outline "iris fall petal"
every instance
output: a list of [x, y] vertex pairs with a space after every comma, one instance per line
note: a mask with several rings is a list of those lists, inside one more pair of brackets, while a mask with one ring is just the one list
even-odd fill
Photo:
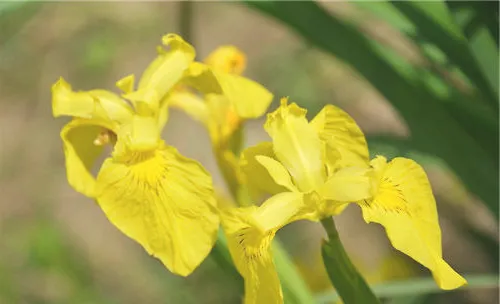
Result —
[[378, 223], [384, 226], [387, 234], [393, 246], [397, 249], [411, 257], [431, 271], [439, 287], [443, 289], [454, 289], [466, 284], [466, 280], [453, 270], [442, 258], [441, 234], [435, 202], [430, 185], [424, 170], [412, 160], [403, 158], [395, 158], [389, 163], [382, 157], [378, 157], [371, 161], [379, 180], [374, 198], [370, 200], [365, 200], [360, 203], [365, 221]]
[[117, 161], [112, 158], [106, 159], [97, 178], [97, 200], [107, 217], [119, 230], [139, 243], [152, 255], [160, 259], [167, 268], [174, 273], [184, 276], [189, 275], [207, 256], [214, 244], [219, 223], [219, 218], [216, 210], [210, 175], [196, 162], [182, 156], [172, 147], [162, 146], [152, 151], [132, 154], [129, 159]]

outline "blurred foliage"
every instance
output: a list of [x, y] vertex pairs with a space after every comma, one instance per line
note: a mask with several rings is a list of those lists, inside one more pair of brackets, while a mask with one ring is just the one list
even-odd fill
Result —
[[[383, 284], [375, 285], [373, 288], [374, 293], [380, 298], [395, 298], [402, 297], [397, 301], [401, 303], [404, 296], [406, 303], [414, 303], [416, 302], [421, 303], [421, 296], [424, 295], [434, 293], [442, 293], [443, 291], [438, 288], [432, 278], [427, 278], [425, 279], [419, 279], [407, 280], [399, 282], [396, 281]], [[467, 276], [468, 285], [464, 288], [490, 288], [498, 285], [498, 276], [492, 275], [486, 275], [482, 276]], [[328, 303], [333, 300], [338, 300], [338, 296], [334, 293], [328, 293], [330, 294], [318, 295], [318, 303]]]
[[[434, 90], [431, 82], [443, 81], [426, 68], [413, 65], [387, 47], [367, 36], [348, 21], [329, 13], [319, 5], [313, 2], [251, 2], [247, 4], [281, 20], [299, 33], [308, 41], [350, 64], [369, 81], [388, 99], [404, 118], [411, 131], [411, 136], [408, 140], [413, 148], [442, 158], [451, 166], [473, 192], [482, 198], [494, 214], [498, 217], [498, 100], [494, 97], [496, 88], [484, 91], [486, 84], [485, 76], [479, 72], [479, 68], [469, 52], [460, 53], [460, 49], [468, 50], [469, 45], [465, 38], [458, 43], [449, 45], [442, 41], [443, 35], [453, 42], [459, 30], [451, 21], [432, 28], [431, 17], [442, 21], [450, 20], [446, 5], [439, 10], [433, 10], [434, 5], [438, 9], [438, 2], [422, 6], [412, 2], [400, 3], [390, 2], [397, 7], [403, 7], [414, 14], [428, 16], [427, 22], [418, 19], [414, 24], [420, 35], [442, 33], [432, 39], [439, 42], [436, 47], [446, 46], [443, 50], [450, 58], [462, 62], [462, 66], [473, 68], [462, 70], [472, 82], [484, 85], [474, 90], [471, 96], [457, 96], [450, 85], [446, 99]], [[490, 65], [498, 74], [498, 48], [489, 59]], [[454, 31], [447, 34], [442, 32], [441, 27], [449, 27]], [[479, 161], [468, 162], [469, 157]], [[453, 52], [451, 56], [447, 53], [451, 48]], [[481, 98], [481, 94], [487, 94], [485, 98]]]

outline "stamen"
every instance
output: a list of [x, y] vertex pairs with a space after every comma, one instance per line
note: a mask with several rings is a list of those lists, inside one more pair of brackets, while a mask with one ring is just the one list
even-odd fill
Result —
[[99, 133], [96, 138], [93, 142], [94, 145], [99, 146], [103, 146], [111, 142], [115, 139], [116, 136], [115, 135], [111, 130], [105, 129]]

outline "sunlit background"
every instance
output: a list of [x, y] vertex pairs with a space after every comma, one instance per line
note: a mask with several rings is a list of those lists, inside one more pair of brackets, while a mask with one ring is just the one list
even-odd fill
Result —
[[[52, 118], [50, 87], [61, 75], [78, 90], [100, 88], [114, 90], [115, 81], [130, 73], [139, 74], [155, 56], [162, 35], [171, 32], [182, 33], [195, 47], [200, 60], [219, 45], [234, 44], [248, 55], [248, 68], [245, 75], [261, 83], [275, 94], [274, 109], [279, 96], [287, 96], [308, 110], [311, 118], [325, 104], [335, 104], [351, 114], [366, 134], [372, 154], [411, 156], [424, 165], [436, 196], [442, 229], [444, 258], [459, 272], [468, 275], [496, 275], [498, 270], [498, 3], [493, 2], [467, 6], [452, 5], [449, 14], [456, 27], [450, 29], [437, 1], [431, 15], [441, 21], [435, 24], [412, 14], [405, 5], [393, 7], [390, 3], [337, 2], [321, 3], [322, 10], [309, 10], [280, 2], [276, 19], [262, 11], [269, 8], [264, 4], [198, 2], [187, 5], [173, 2], [129, 3], [44, 3], [0, 2], [0, 303], [241, 303], [242, 280], [223, 269], [212, 255], [188, 278], [175, 277], [139, 246], [112, 226], [95, 203], [72, 189], [66, 181], [62, 145], [58, 134], [66, 120]], [[498, 303], [498, 289], [491, 283], [473, 284], [462, 291], [443, 293], [414, 290], [410, 294], [390, 292], [390, 282], [420, 277], [430, 278], [429, 272], [390, 246], [382, 228], [375, 224], [365, 225], [358, 207], [352, 205], [337, 220], [341, 237], [353, 260], [371, 284], [384, 284], [389, 290], [385, 303]], [[323, 230], [319, 224], [299, 222], [289, 225], [278, 234], [319, 303], [326, 303], [332, 288], [323, 267], [320, 252]], [[215, 163], [206, 130], [182, 113], [173, 112], [163, 137], [184, 154], [198, 160], [212, 173], [217, 187], [224, 193], [225, 186]], [[247, 123], [247, 146], [267, 139], [261, 120]], [[477, 12], [475, 27], [464, 25], [470, 11]], [[492, 13], [497, 22], [493, 34], [487, 18]], [[463, 30], [464, 41], [446, 32], [456, 33], [455, 29]], [[494, 39], [488, 42], [484, 32]]]

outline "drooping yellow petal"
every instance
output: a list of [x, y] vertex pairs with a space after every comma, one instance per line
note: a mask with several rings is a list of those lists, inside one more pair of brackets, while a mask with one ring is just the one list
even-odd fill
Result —
[[219, 83], [225, 96], [231, 101], [239, 117], [246, 119], [257, 118], [263, 115], [267, 110], [273, 99], [273, 95], [268, 90], [258, 83], [246, 78], [240, 76], [227, 74], [228, 73], [213, 72]]
[[344, 111], [332, 105], [326, 105], [314, 118], [310, 123], [316, 130], [322, 140], [329, 143], [333, 147], [338, 150], [341, 155], [341, 159], [338, 166], [360, 166], [367, 165], [369, 161], [369, 152], [364, 134], [354, 120]]
[[266, 168], [264, 167], [256, 160], [255, 156], [262, 155], [276, 159], [272, 146], [272, 143], [268, 142], [264, 142], [255, 146], [247, 148], [242, 152], [240, 162], [240, 167], [244, 175], [248, 187], [254, 199], [258, 199], [263, 194], [275, 194], [288, 190], [284, 187], [279, 185], [275, 182]]
[[237, 48], [233, 46], [223, 46], [219, 47], [211, 53], [209, 55], [204, 61], [207, 65], [219, 71], [227, 73], [240, 75], [245, 70], [246, 64], [246, 57], [244, 53]]
[[453, 270], [442, 258], [441, 234], [435, 202], [430, 185], [424, 170], [412, 160], [403, 158], [395, 158], [389, 163], [382, 157], [377, 157], [372, 163], [379, 178], [376, 192], [373, 199], [360, 202], [365, 222], [375, 222], [383, 225], [392, 244], [395, 248], [408, 255], [431, 271], [439, 287], [443, 289], [454, 289], [466, 284], [466, 280]]
[[322, 158], [322, 145], [318, 135], [314, 129], [309, 124], [305, 116], [306, 110], [299, 107], [294, 103], [288, 105], [286, 99], [282, 99], [281, 106], [274, 112], [269, 114], [264, 127], [273, 140], [273, 148], [277, 158], [287, 169], [295, 183], [301, 191], [306, 192], [319, 188], [323, 184], [326, 174], [324, 164]]
[[224, 95], [232, 103], [235, 110], [239, 117], [244, 118], [256, 118], [261, 116], [265, 113], [274, 96], [265, 88], [259, 84], [249, 79], [240, 76], [219, 71], [201, 63], [196, 62], [191, 65], [188, 71], [189, 76], [186, 80], [186, 83], [205, 94], [215, 94]]
[[222, 222], [232, 257], [237, 268], [245, 281], [245, 304], [276, 303], [283, 303], [283, 295], [271, 253], [271, 243], [277, 230], [287, 224], [289, 220], [303, 205], [301, 193], [284, 192], [270, 198], [259, 207], [235, 208], [223, 210], [221, 216]]
[[373, 190], [372, 187], [372, 177], [368, 169], [357, 167], [347, 167], [337, 171], [332, 175], [328, 179], [320, 189], [319, 194], [326, 199], [345, 202], [354, 202], [371, 198]]
[[251, 224], [242, 221], [238, 226], [234, 225], [233, 230], [223, 223], [229, 222], [222, 217], [223, 225], [225, 230], [231, 255], [237, 268], [244, 280], [245, 291], [243, 304], [254, 304], [269, 303], [278, 304], [283, 303], [283, 296], [279, 278], [275, 266], [271, 252], [271, 243], [275, 233], [273, 232], [263, 235], [259, 234]]
[[94, 140], [98, 137], [99, 133], [103, 131], [103, 127], [96, 125], [93, 121], [81, 119], [74, 119], [64, 126], [61, 132], [61, 136], [63, 144], [65, 158], [67, 179], [70, 185], [77, 191], [89, 197], [95, 197], [95, 178], [92, 174], [91, 170], [100, 154], [103, 152], [103, 145], [94, 145]]
[[133, 114], [132, 110], [125, 101], [115, 94], [111, 92], [103, 90], [80, 91], [78, 92], [73, 91], [70, 85], [61, 77], [52, 87], [52, 104], [53, 114], [55, 117], [62, 116], [71, 116], [98, 121], [102, 124], [106, 124], [107, 127], [116, 131], [117, 125], [125, 122], [129, 120]]
[[179, 36], [174, 34], [167, 34], [162, 40], [164, 46], [170, 48], [167, 50], [159, 49], [159, 56], [146, 68], [139, 81], [137, 90], [129, 93], [125, 95], [127, 99], [131, 100], [134, 104], [138, 113], [146, 115], [157, 112], [160, 105], [160, 101], [164, 98], [168, 91], [172, 89], [174, 85], [180, 81], [185, 71], [189, 66], [195, 57], [195, 51], [193, 47]]
[[198, 163], [182, 156], [172, 147], [161, 145], [157, 150], [130, 154], [128, 159], [116, 160], [110, 157], [105, 161], [97, 177], [97, 201], [108, 218], [119, 230], [142, 245], [148, 253], [160, 259], [171, 272], [187, 277], [205, 258], [215, 243], [219, 223], [219, 219], [216, 209], [211, 177]]

